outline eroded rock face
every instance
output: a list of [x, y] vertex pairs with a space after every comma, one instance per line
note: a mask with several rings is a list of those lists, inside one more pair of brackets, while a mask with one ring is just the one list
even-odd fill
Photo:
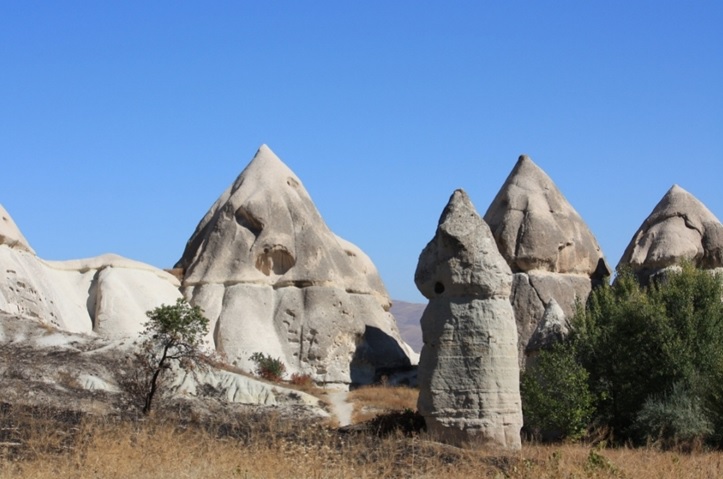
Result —
[[562, 309], [554, 299], [551, 299], [547, 305], [541, 320], [534, 331], [528, 344], [526, 352], [529, 356], [542, 350], [551, 348], [554, 344], [563, 340], [569, 335], [570, 327], [565, 314]]
[[14, 227], [4, 229], [0, 235], [5, 239], [0, 245], [0, 311], [11, 315], [32, 318], [69, 332], [80, 333], [96, 333], [111, 340], [137, 336], [142, 330], [147, 318], [145, 312], [163, 304], [173, 304], [180, 296], [178, 280], [166, 272], [146, 264], [126, 259], [116, 255], [105, 255], [93, 258], [68, 261], [44, 261], [36, 256], [5, 210], [0, 213], [3, 223]]
[[653, 275], [684, 260], [690, 261], [697, 267], [703, 269], [714, 269], [723, 267], [723, 225], [699, 200], [678, 185], [674, 185], [663, 197], [632, 238], [617, 267], [628, 266], [644, 284]]
[[529, 341], [551, 300], [555, 300], [567, 318], [574, 314], [576, 301], [586, 301], [591, 289], [611, 273], [596, 239], [580, 216], [565, 198], [547, 174], [523, 154], [520, 158], [485, 214], [484, 219], [489, 225], [501, 253], [514, 273], [511, 299], [518, 326], [520, 363], [524, 366], [525, 351]]
[[440, 219], [435, 236], [421, 253], [415, 276], [416, 286], [429, 301], [421, 320], [424, 344], [421, 354], [418, 373], [420, 382], [419, 411], [425, 418], [428, 430], [442, 440], [457, 444], [473, 441], [486, 442], [505, 448], [519, 449], [522, 421], [516, 329], [514, 315], [509, 299], [512, 281], [510, 268], [498, 251], [492, 234], [464, 192], [458, 189], [453, 194]]
[[288, 371], [309, 374], [317, 381], [329, 383], [370, 382], [378, 369], [409, 366], [413, 352], [401, 339], [393, 318], [388, 311], [390, 304], [388, 295], [371, 260], [358, 248], [333, 234], [326, 225], [298, 177], [264, 144], [246, 168], [214, 204], [199, 224], [176, 267], [184, 269], [183, 291], [193, 304], [200, 305], [211, 322], [215, 347], [242, 368], [254, 368], [248, 357], [257, 351], [282, 359]]
[[0, 203], [0, 244], [13, 248], [35, 254], [34, 250], [29, 245], [27, 241], [16, 225], [12, 218]]

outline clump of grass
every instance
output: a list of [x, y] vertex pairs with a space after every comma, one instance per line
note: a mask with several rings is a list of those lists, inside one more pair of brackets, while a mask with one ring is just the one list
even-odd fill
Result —
[[419, 393], [418, 389], [401, 386], [397, 387], [393, 387], [381, 385], [375, 385], [373, 386], [365, 386], [354, 390], [349, 393], [348, 400], [354, 404], [354, 409], [352, 415], [352, 422], [356, 423], [370, 420], [380, 415], [395, 412], [416, 410], [416, 404]]

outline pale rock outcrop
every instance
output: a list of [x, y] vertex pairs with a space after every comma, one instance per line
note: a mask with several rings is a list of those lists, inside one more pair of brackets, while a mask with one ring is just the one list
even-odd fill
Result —
[[708, 208], [691, 194], [679, 186], [675, 184], [663, 197], [633, 236], [618, 265], [629, 267], [638, 277], [641, 282], [646, 283], [650, 277], [685, 260], [692, 262], [698, 268], [711, 270], [723, 267], [723, 226]]
[[488, 209], [484, 217], [492, 232], [501, 253], [514, 273], [511, 300], [515, 313], [519, 337], [520, 364], [524, 367], [526, 347], [551, 300], [555, 300], [568, 319], [574, 314], [577, 301], [585, 302], [593, 286], [598, 284], [611, 273], [596, 239], [582, 219], [546, 173], [535, 164], [528, 156], [522, 155]]
[[531, 337], [526, 349], [526, 354], [530, 356], [542, 350], [550, 348], [556, 343], [561, 341], [569, 335], [570, 327], [564, 312], [554, 298], [548, 302], [543, 315], [534, 332]]
[[35, 254], [34, 250], [29, 246], [27, 241], [16, 225], [12, 218], [0, 203], [0, 244], [5, 245], [16, 249], [23, 250], [32, 254]]
[[95, 333], [111, 339], [137, 336], [147, 319], [145, 312], [163, 303], [173, 304], [180, 295], [179, 281], [170, 274], [146, 264], [126, 259], [116, 255], [105, 255], [93, 258], [68, 261], [44, 261], [36, 256], [8, 214], [3, 210], [2, 221], [7, 227], [2, 230], [2, 238], [15, 238], [16, 242], [4, 239], [0, 247], [0, 311], [15, 315], [33, 318], [52, 325], [65, 331], [77, 333]]
[[[104, 408], [117, 409], [117, 402], [113, 396], [121, 395], [134, 403], [138, 398], [128, 394], [126, 384], [137, 381], [131, 352], [136, 348], [133, 339], [109, 340], [96, 334], [70, 333], [21, 317], [0, 312], [0, 349], [10, 361], [0, 361], [0, 375], [3, 379], [3, 400], [10, 402], [26, 402], [82, 410], [87, 407], [95, 413]], [[274, 407], [274, 412], [304, 417], [328, 417], [318, 399], [308, 394], [211, 366], [186, 371], [174, 364], [166, 376], [163, 391], [166, 398], [183, 398], [193, 410], [201, 412], [217, 405], [227, 412], [230, 404]], [[85, 394], [85, 390], [100, 394]]]
[[243, 368], [252, 369], [251, 354], [260, 352], [279, 358], [285, 363], [288, 373], [308, 373], [317, 381], [328, 383], [370, 382], [378, 369], [409, 366], [414, 353], [401, 339], [393, 318], [388, 311], [390, 304], [388, 295], [371, 260], [358, 248], [333, 234], [323, 220], [300, 180], [267, 146], [263, 145], [248, 166], [214, 204], [198, 225], [176, 267], [184, 269], [183, 292], [192, 303], [203, 308], [213, 330], [211, 341], [228, 360]]
[[479, 216], [465, 192], [457, 189], [442, 213], [435, 236], [422, 251], [415, 275], [415, 282], [421, 293], [430, 300], [421, 320], [424, 341], [418, 371], [420, 386], [418, 409], [425, 418], [428, 431], [442, 440], [450, 443], [482, 442], [510, 449], [519, 449], [522, 420], [516, 331], [514, 313], [509, 301], [512, 279], [510, 268], [500, 254], [488, 226]]

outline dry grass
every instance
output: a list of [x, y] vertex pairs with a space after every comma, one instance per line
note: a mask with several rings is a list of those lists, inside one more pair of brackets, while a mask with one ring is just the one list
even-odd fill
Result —
[[417, 399], [419, 392], [417, 389], [405, 387], [367, 386], [353, 390], [349, 393], [348, 400], [354, 404], [352, 416], [352, 422], [357, 423], [369, 420], [379, 415], [395, 411], [416, 410]]
[[[0, 404], [0, 477], [25, 479], [48, 478], [217, 478], [380, 478], [512, 478], [628, 478], [643, 479], [674, 478], [723, 478], [723, 452], [676, 453], [644, 449], [602, 449], [576, 444], [549, 445], [527, 444], [518, 453], [484, 449], [461, 449], [436, 443], [424, 433], [407, 437], [399, 433], [378, 438], [369, 428], [346, 434], [312, 420], [282, 418], [272, 410], [231, 414], [215, 421], [189, 418], [189, 413], [181, 411], [148, 419], [89, 416], [65, 411]], [[416, 390], [404, 388], [371, 387], [355, 390], [349, 395], [356, 404], [378, 411], [413, 408], [416, 402]]]
[[[723, 477], [723, 454], [719, 452], [699, 452], [688, 454], [642, 449], [600, 449], [570, 444], [550, 446], [525, 444], [522, 450], [515, 453], [485, 449], [461, 449], [434, 443], [424, 434], [407, 437], [398, 434], [380, 438], [367, 432], [344, 434], [318, 423], [299, 419], [285, 419], [272, 412], [228, 415], [222, 422], [191, 422], [185, 413], [175, 416], [158, 416], [149, 420], [134, 420], [109, 417], [91, 417], [76, 413], [3, 405], [0, 409], [0, 477], [9, 479], [64, 478], [248, 478], [439, 478], [459, 479], [466, 478], [626, 478], [645, 479], [672, 478], [691, 479]], [[367, 388], [354, 396], [381, 398], [391, 402], [398, 392]]]

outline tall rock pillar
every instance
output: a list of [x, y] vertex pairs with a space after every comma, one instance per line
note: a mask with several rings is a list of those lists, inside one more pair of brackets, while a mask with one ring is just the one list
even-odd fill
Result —
[[480, 442], [511, 449], [521, 448], [520, 431], [522, 425], [516, 324], [510, 301], [512, 272], [498, 250], [490, 229], [478, 214], [464, 191], [456, 189], [442, 214], [435, 236], [422, 251], [415, 275], [416, 286], [429, 301], [421, 320], [424, 341], [418, 371], [420, 386], [418, 409], [425, 418], [429, 432], [443, 441], [458, 444]]

